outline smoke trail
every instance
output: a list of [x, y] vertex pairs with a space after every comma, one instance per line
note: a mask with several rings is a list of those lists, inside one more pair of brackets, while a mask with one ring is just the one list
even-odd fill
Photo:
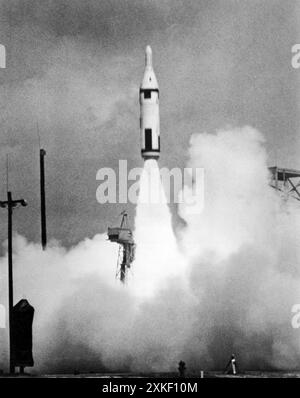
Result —
[[[300, 359], [298, 331], [291, 328], [292, 305], [300, 302], [299, 242], [296, 237], [300, 234], [299, 208], [288, 202], [283, 205], [276, 193], [270, 188], [266, 154], [262, 134], [249, 127], [208, 134], [194, 135], [191, 140], [189, 166], [205, 168], [205, 205], [201, 214], [191, 216], [182, 205], [179, 210], [187, 225], [180, 232], [180, 252], [172, 228], [170, 211], [166, 203], [156, 161], [146, 161], [140, 184], [140, 199], [137, 208], [134, 233], [137, 246], [136, 258], [128, 285], [124, 288], [114, 278], [117, 246], [107, 241], [105, 235], [99, 235], [80, 243], [68, 251], [54, 242], [45, 253], [37, 244], [29, 243], [22, 237], [16, 236], [14, 242], [15, 302], [25, 296], [36, 309], [34, 325], [34, 345], [35, 371], [42, 372], [105, 370], [133, 370], [153, 371], [174, 370], [180, 358], [187, 362], [189, 370], [197, 371], [201, 368], [222, 368], [233, 351], [242, 368], [296, 368]], [[0, 258], [0, 302], [6, 305], [7, 289], [7, 257]], [[6, 330], [0, 329], [1, 367], [7, 367]], [[148, 193], [161, 198], [159, 203], [149, 203]]]

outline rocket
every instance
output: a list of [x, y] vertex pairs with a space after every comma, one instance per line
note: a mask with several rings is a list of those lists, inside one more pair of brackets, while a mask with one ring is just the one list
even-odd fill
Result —
[[159, 89], [157, 80], [152, 65], [152, 51], [150, 46], [147, 46], [145, 53], [145, 70], [139, 92], [140, 112], [140, 123], [141, 145], [141, 154], [144, 160], [151, 159], [158, 159], [160, 155], [160, 132], [159, 109]]

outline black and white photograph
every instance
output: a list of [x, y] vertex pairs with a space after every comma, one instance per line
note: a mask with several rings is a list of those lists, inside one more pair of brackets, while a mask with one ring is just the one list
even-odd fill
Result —
[[42, 381], [51, 382], [93, 383], [99, 393], [179, 392], [200, 393], [204, 383], [229, 383], [233, 390], [242, 380], [300, 379], [300, 0], [0, 0], [0, 390], [4, 384], [30, 383], [31, 390]]

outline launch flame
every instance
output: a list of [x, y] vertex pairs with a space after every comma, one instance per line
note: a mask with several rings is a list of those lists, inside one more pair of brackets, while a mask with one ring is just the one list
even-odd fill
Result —
[[133, 265], [134, 269], [133, 288], [134, 292], [141, 296], [150, 296], [159, 290], [162, 286], [167, 284], [168, 280], [180, 274], [184, 277], [184, 259], [179, 251], [172, 225], [172, 218], [163, 186], [157, 161], [153, 159], [145, 160], [144, 169], [140, 181], [139, 199], [136, 213], [135, 226], [135, 239], [137, 243], [136, 255], [136, 259]]

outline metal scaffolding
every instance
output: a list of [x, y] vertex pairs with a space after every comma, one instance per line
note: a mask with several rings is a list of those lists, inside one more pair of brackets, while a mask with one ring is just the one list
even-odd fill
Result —
[[285, 198], [292, 197], [295, 199], [300, 201], [300, 171], [294, 169], [280, 168], [276, 166], [269, 167], [271, 174], [271, 184], [270, 182], [271, 187], [279, 191], [283, 194]]

